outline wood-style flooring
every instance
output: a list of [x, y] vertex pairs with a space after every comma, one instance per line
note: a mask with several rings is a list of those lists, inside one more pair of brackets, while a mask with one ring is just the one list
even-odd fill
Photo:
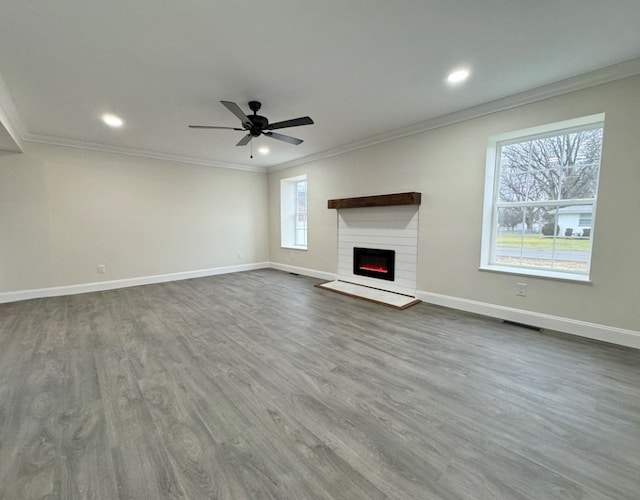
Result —
[[319, 281], [269, 269], [170, 283], [0, 305], [0, 499], [378, 499], [640, 499], [640, 351], [553, 333], [538, 333], [490, 319], [423, 304], [399, 311], [313, 287]]

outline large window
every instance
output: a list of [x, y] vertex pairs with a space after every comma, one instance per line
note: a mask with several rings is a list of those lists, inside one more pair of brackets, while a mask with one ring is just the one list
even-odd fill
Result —
[[281, 246], [286, 248], [307, 249], [307, 177], [304, 175], [280, 180], [281, 182]]
[[481, 268], [491, 270], [579, 280], [589, 280], [590, 264], [603, 136], [604, 113], [587, 117], [497, 136], [490, 139], [487, 158]]

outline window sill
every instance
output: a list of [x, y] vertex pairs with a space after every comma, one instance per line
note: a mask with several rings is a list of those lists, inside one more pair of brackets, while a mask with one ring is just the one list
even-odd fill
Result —
[[492, 265], [482, 265], [479, 269], [480, 271], [484, 271], [532, 277], [562, 281], [586, 284], [593, 284], [588, 275], [584, 275], [544, 270]]
[[281, 245], [281, 249], [297, 250], [306, 251], [307, 251], [307, 246], [293, 246]]

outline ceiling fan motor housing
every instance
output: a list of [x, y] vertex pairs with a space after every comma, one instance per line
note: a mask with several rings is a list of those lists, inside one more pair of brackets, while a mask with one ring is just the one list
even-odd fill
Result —
[[255, 114], [248, 116], [249, 120], [251, 121], [253, 125], [250, 129], [251, 135], [255, 137], [259, 136], [262, 132], [269, 124], [268, 120], [266, 117], [259, 115]]
[[248, 104], [250, 110], [255, 114], [247, 116], [253, 125], [249, 130], [250, 134], [254, 137], [259, 136], [269, 123], [267, 118], [263, 116], [257, 114], [261, 107], [261, 103], [258, 101], [250, 101]]

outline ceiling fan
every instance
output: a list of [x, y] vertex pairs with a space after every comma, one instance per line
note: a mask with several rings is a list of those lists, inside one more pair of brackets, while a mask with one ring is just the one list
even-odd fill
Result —
[[267, 118], [257, 114], [261, 107], [261, 103], [257, 101], [250, 101], [247, 106], [253, 111], [253, 115], [246, 115], [236, 103], [228, 101], [221, 101], [221, 103], [241, 121], [242, 128], [236, 127], [209, 126], [207, 125], [189, 125], [188, 128], [201, 129], [225, 129], [249, 132], [235, 146], [243, 146], [249, 143], [252, 138], [262, 135], [296, 145], [302, 144], [303, 140], [293, 137], [274, 132], [272, 130], [298, 126], [314, 124], [313, 120], [307, 116], [273, 123], [269, 123]]

